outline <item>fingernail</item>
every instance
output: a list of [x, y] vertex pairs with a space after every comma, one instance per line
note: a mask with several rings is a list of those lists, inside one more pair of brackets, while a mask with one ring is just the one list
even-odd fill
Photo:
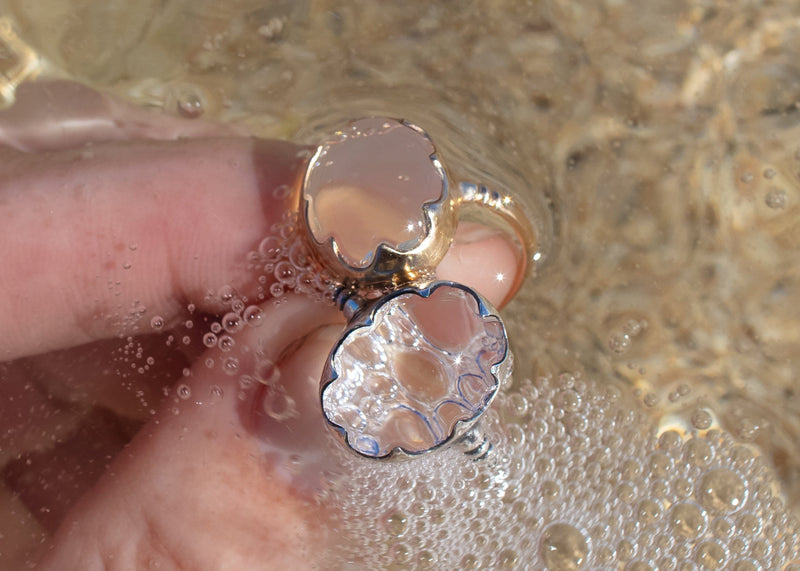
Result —
[[486, 240], [499, 236], [506, 237], [507, 233], [497, 228], [490, 227], [480, 223], [479, 222], [461, 222], [458, 227], [453, 241], [460, 244], [470, 244]]

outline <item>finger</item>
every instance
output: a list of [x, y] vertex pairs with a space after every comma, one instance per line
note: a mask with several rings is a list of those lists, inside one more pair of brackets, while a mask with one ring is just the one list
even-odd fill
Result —
[[68, 436], [50, 444], [52, 448], [41, 451], [22, 453], [14, 460], [6, 464], [0, 472], [0, 480], [14, 492], [27, 509], [47, 531], [53, 532], [71, 505], [96, 482], [111, 460], [129, 441], [140, 425], [125, 421], [105, 409], [94, 408], [80, 418], [79, 424]]
[[195, 119], [182, 119], [138, 108], [76, 82], [59, 80], [42, 80], [21, 84], [17, 89], [16, 103], [11, 107], [0, 111], [0, 145], [6, 145], [22, 151], [39, 151], [64, 149], [93, 143], [128, 140], [136, 138], [170, 140], [186, 137], [201, 137], [246, 135], [243, 129], [227, 124], [213, 123]]
[[[134, 440], [93, 489], [67, 515], [42, 565], [42, 569], [102, 569], [103, 557], [113, 557], [114, 565], [124, 568], [158, 567], [164, 568], [305, 569], [318, 562], [315, 558], [314, 524], [319, 518], [289, 479], [277, 471], [268, 443], [247, 425], [254, 393], [220, 370], [199, 365], [170, 404]], [[319, 378], [326, 349], [320, 342], [310, 351], [297, 343], [325, 323], [339, 318], [337, 313], [294, 296], [268, 312], [266, 325], [239, 336], [238, 371], [246, 377], [256, 378], [258, 364], [272, 358], [285, 374], [281, 375], [281, 385], [304, 384], [310, 377]], [[306, 425], [322, 420], [318, 409], [315, 415], [301, 418]], [[231, 353], [211, 353], [211, 357], [219, 360]]]
[[496, 308], [501, 308], [510, 301], [520, 266], [518, 249], [504, 232], [471, 222], [462, 222], [458, 227], [453, 243], [437, 269], [437, 274], [440, 279], [450, 280], [472, 287], [491, 302]]
[[2, 540], [3, 547], [0, 553], [0, 564], [5, 569], [21, 570], [31, 568], [31, 562], [35, 561], [36, 555], [41, 549], [42, 544], [48, 537], [46, 530], [41, 526], [20, 499], [17, 493], [0, 484], [0, 536]]
[[224, 285], [245, 289], [253, 278], [246, 269], [245, 258], [287, 208], [282, 199], [272, 197], [274, 188], [295, 185], [305, 158], [298, 156], [299, 147], [288, 143], [250, 139], [216, 139], [174, 143], [140, 142], [108, 145], [94, 149], [90, 158], [77, 151], [31, 154], [5, 150], [0, 157], [0, 239], [0, 314], [16, 326], [0, 330], [0, 359], [5, 360], [140, 330], [154, 315], [169, 319], [190, 303], [209, 307], [210, 295]]

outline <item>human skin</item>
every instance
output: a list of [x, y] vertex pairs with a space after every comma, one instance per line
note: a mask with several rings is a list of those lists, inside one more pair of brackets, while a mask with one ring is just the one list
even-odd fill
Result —
[[[38, 464], [63, 462], [63, 456], [49, 458], [50, 446], [18, 430], [20, 423], [39, 424], [44, 434], [82, 421], [48, 408], [48, 395], [35, 395], [26, 388], [31, 367], [62, 383], [74, 398], [144, 424], [100, 475], [80, 470], [69, 488], [54, 496], [60, 478], [39, 489], [5, 470], [5, 484], [53, 535], [40, 555], [41, 569], [287, 569], [326, 568], [324, 533], [315, 523], [323, 519], [298, 483], [281, 476], [263, 452], [263, 441], [278, 437], [260, 424], [256, 430], [236, 397], [236, 379], [204, 364], [208, 358], [220, 359], [219, 349], [204, 350], [193, 330], [193, 342], [175, 359], [134, 380], [136, 389], [157, 398], [177, 380], [190, 387], [191, 400], [161, 399], [153, 414], [143, 413], [130, 403], [131, 390], [102, 364], [108, 346], [149, 331], [141, 324], [157, 314], [171, 327], [183, 322], [192, 303], [201, 324], [220, 315], [224, 306], [212, 294], [226, 285], [253, 300], [256, 282], [244, 261], [288, 207], [271, 193], [278, 185], [296, 185], [307, 159], [296, 144], [245, 137], [236, 128], [168, 118], [129, 107], [74, 84], [42, 83], [23, 87], [17, 97], [22, 104], [0, 113], [0, 305], [7, 326], [0, 328], [0, 407], [0, 430], [5, 461], [35, 450]], [[282, 385], [295, 395], [309, 394], [342, 323], [338, 312], [299, 294], [278, 305], [264, 302], [264, 326], [244, 329], [236, 338], [237, 347], [256, 348], [279, 365]], [[498, 280], [496, 275], [514, 276], [518, 264], [515, 250], [501, 234], [465, 225], [439, 269], [439, 277], [471, 285], [496, 304], [506, 299], [512, 279]], [[324, 430], [319, 409], [300, 408], [313, 445], [316, 432]], [[107, 463], [79, 445], [73, 452], [81, 464]], [[245, 350], [239, 372], [246, 375], [255, 365]], [[163, 344], [162, 337], [137, 337], [146, 348]], [[36, 419], [27, 418], [33, 400], [39, 412]], [[145, 318], [128, 318], [139, 309]]]

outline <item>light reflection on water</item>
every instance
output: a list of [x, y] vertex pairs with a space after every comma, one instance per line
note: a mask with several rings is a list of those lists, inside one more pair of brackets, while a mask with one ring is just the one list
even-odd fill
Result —
[[792, 3], [675, 1], [585, 3], [576, 1], [423, 3], [393, 7], [371, 2], [214, 2], [103, 3], [104, 9], [90, 6], [64, 22], [62, 2], [30, 3], [5, 1], [23, 36], [45, 59], [45, 71], [60, 70], [148, 105], [186, 116], [202, 115], [242, 123], [258, 134], [310, 141], [344, 119], [374, 113], [405, 117], [429, 130], [456, 177], [484, 182], [523, 194], [540, 227], [545, 261], [508, 311], [521, 379], [575, 370], [603, 384], [636, 388], [653, 423], [690, 425], [706, 411], [739, 441], [756, 445], [774, 465], [792, 509], [800, 503], [800, 401], [795, 388], [800, 369], [800, 140], [798, 131], [800, 16]]

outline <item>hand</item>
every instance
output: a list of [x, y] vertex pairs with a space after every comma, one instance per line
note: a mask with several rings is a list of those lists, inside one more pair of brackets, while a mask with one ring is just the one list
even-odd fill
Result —
[[[322, 418], [316, 395], [322, 364], [342, 327], [339, 312], [301, 295], [289, 295], [283, 303], [262, 302], [259, 326], [247, 326], [233, 336], [234, 349], [205, 348], [201, 338], [232, 306], [227, 291], [250, 305], [258, 300], [258, 274], [247, 268], [247, 256], [290, 206], [273, 196], [273, 188], [297, 184], [308, 154], [292, 143], [247, 138], [237, 128], [173, 119], [131, 108], [72, 83], [40, 83], [20, 88], [17, 106], [0, 113], [0, 268], [0, 312], [7, 318], [0, 332], [0, 447], [7, 514], [1, 518], [0, 532], [21, 547], [13, 553], [2, 549], [1, 563], [17, 568], [39, 556], [42, 569], [301, 569], [324, 564], [325, 548], [317, 525], [320, 507], [309, 501], [325, 467]], [[473, 225], [463, 225], [438, 275], [470, 285], [497, 304], [506, 297], [510, 282], [497, 281], [495, 275], [516, 273], [516, 252], [501, 235]], [[265, 388], [256, 390], [239, 382], [270, 360], [279, 372], [282, 390], [294, 400], [293, 414], [279, 423], [264, 414]], [[312, 459], [301, 472], [287, 469], [289, 456]], [[224, 363], [233, 356], [237, 361], [233, 372]], [[40, 551], [39, 537], [49, 539]]]

